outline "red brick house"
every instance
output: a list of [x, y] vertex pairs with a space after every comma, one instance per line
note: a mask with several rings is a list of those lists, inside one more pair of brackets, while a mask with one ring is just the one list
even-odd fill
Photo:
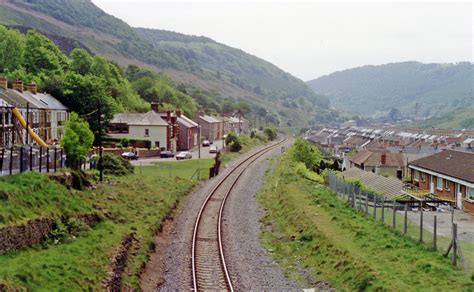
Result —
[[448, 150], [430, 156], [413, 161], [408, 165], [411, 170], [413, 183], [421, 190], [427, 190], [436, 197], [442, 200], [450, 202], [458, 208], [474, 214], [474, 153]]
[[176, 111], [178, 125], [179, 125], [178, 148], [178, 150], [189, 150], [198, 145], [198, 137], [199, 125], [195, 122], [181, 113], [181, 111]]

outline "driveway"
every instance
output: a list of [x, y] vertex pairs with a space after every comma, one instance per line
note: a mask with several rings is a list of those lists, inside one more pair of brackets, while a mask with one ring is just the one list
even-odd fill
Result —
[[[131, 161], [132, 165], [138, 166], [139, 165], [149, 165], [157, 162], [170, 161], [176, 161], [176, 159], [174, 158], [168, 158], [152, 157], [150, 158], [141, 158], [138, 160], [133, 160]], [[201, 155], [200, 154], [201, 159], [211, 159], [215, 157], [215, 154], [213, 154], [209, 153], [209, 147], [202, 147], [201, 145], [200, 149]], [[192, 159], [199, 159], [199, 149], [197, 146], [189, 151], [192, 155]], [[217, 140], [212, 144], [216, 145], [218, 150], [221, 150], [223, 145], [223, 141], [221, 140]]]

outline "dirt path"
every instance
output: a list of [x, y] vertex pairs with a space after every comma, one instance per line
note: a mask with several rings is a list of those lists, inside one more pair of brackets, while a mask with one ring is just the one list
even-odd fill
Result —
[[[259, 220], [263, 213], [254, 196], [262, 183], [262, 178], [268, 165], [268, 157], [281, 154], [279, 148], [263, 156], [253, 166], [249, 167], [229, 199], [225, 212], [226, 222], [224, 233], [226, 240], [226, 252], [230, 261], [230, 271], [234, 276], [236, 290], [263, 290], [297, 290], [298, 286], [285, 278], [279, 268], [260, 245], [259, 241], [260, 225]], [[145, 291], [189, 290], [192, 283], [190, 269], [191, 247], [190, 245], [195, 218], [202, 203], [209, 192], [217, 181], [217, 178], [202, 184], [197, 191], [182, 201], [176, 212], [173, 220], [169, 220], [165, 225], [162, 232], [155, 237], [156, 252], [152, 254], [143, 274], [140, 287]], [[241, 157], [231, 163], [223, 173], [227, 173], [232, 166], [245, 157]], [[229, 223], [238, 226], [230, 232]]]

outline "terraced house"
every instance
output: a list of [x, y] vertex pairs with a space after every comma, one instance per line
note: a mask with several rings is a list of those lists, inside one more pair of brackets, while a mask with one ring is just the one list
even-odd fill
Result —
[[449, 202], [457, 208], [464, 210], [474, 215], [474, 153], [448, 150], [423, 158], [414, 161], [409, 164], [411, 171], [413, 182], [420, 190], [426, 190], [437, 198]]

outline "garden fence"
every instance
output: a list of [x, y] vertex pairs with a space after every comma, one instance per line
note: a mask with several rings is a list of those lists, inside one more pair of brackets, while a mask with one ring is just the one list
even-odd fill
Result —
[[346, 180], [342, 177], [330, 171], [326, 178], [326, 183], [342, 200], [347, 201], [348, 205], [366, 216], [389, 226], [401, 235], [409, 237], [430, 249], [442, 252], [445, 257], [450, 256], [453, 265], [460, 265], [468, 271], [474, 271], [474, 263], [471, 257], [467, 262], [463, 255], [458, 237], [457, 223], [454, 220], [454, 216], [451, 217], [451, 235], [448, 237], [438, 235], [438, 215], [430, 216], [430, 223], [428, 225], [424, 217], [423, 201], [415, 200], [406, 200], [388, 199], [384, 196], [368, 190]]

